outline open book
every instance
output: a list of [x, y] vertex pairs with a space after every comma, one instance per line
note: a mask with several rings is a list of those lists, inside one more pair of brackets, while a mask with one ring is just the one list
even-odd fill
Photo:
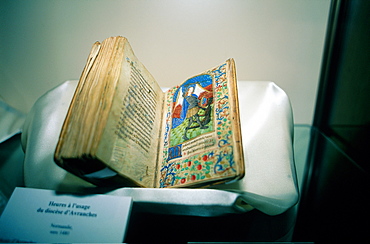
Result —
[[68, 171], [96, 185], [113, 186], [136, 186], [157, 188], [174, 187], [199, 187], [239, 179], [244, 176], [244, 161], [242, 147], [234, 60], [230, 59], [218, 66], [188, 79], [184, 82], [164, 92], [142, 63], [137, 59], [127, 39], [123, 37], [109, 37], [101, 43], [96, 42], [93, 46], [75, 92], [63, 125], [54, 157], [57, 164]]

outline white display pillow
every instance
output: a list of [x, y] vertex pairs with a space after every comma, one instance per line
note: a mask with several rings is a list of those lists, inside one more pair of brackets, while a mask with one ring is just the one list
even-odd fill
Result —
[[167, 214], [194, 215], [199, 216], [216, 216], [231, 213], [243, 213], [255, 208], [269, 215], [276, 215], [284, 212], [291, 207], [295, 205], [298, 200], [298, 189], [293, 154], [293, 120], [290, 102], [285, 92], [272, 82], [256, 81], [238, 81], [238, 87], [241, 123], [246, 172], [245, 177], [237, 182], [215, 186], [205, 189], [168, 189], [136, 188], [130, 187], [111, 190], [97, 187], [69, 173], [55, 164], [53, 158], [62, 125], [78, 81], [67, 81], [40, 97], [27, 116], [22, 135], [22, 145], [25, 152], [24, 173], [26, 187], [49, 189], [67, 192], [94, 192], [125, 196], [131, 196], [136, 204], [140, 204], [143, 211]]

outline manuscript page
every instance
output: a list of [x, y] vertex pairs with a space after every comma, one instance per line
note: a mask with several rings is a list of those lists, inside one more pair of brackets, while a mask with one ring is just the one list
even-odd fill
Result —
[[140, 61], [135, 56], [128, 42], [125, 42], [124, 55], [122, 62], [121, 76], [116, 89], [110, 114], [98, 150], [97, 155], [102, 161], [107, 162], [108, 166], [122, 175], [130, 178], [135, 181], [140, 185], [146, 187], [154, 187], [156, 168], [159, 132], [162, 113], [163, 93], [158, 84]]
[[162, 153], [158, 163], [158, 172], [157, 187], [187, 187], [207, 185], [217, 182], [221, 183], [233, 179], [238, 179], [244, 176], [244, 161], [242, 149], [236, 87], [236, 80], [234, 63], [231, 58], [223, 64], [196, 76], [190, 78], [180, 85], [172, 88], [165, 93], [162, 130], [161, 146], [160, 150]]

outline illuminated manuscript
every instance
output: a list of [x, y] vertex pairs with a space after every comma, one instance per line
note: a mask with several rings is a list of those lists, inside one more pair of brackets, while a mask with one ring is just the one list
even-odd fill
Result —
[[126, 38], [122, 37], [111, 37], [100, 43], [95, 43], [89, 56], [67, 114], [60, 136], [54, 158], [57, 164], [72, 173], [96, 185], [117, 186], [135, 186], [160, 188], [175, 187], [199, 187], [241, 179], [244, 175], [244, 162], [240, 128], [235, 68], [233, 58], [218, 66], [189, 78], [179, 85], [163, 92], [154, 78], [134, 54]]

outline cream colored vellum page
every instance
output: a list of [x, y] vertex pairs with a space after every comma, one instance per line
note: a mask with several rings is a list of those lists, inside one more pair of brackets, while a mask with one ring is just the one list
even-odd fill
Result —
[[97, 153], [98, 158], [105, 162], [109, 162], [108, 166], [120, 174], [133, 180], [145, 187], [154, 187], [157, 153], [158, 148], [161, 117], [162, 113], [163, 93], [156, 81], [143, 65], [138, 60], [135, 56], [128, 42], [126, 42], [124, 52], [121, 75], [114, 95], [113, 102], [107, 123]]

